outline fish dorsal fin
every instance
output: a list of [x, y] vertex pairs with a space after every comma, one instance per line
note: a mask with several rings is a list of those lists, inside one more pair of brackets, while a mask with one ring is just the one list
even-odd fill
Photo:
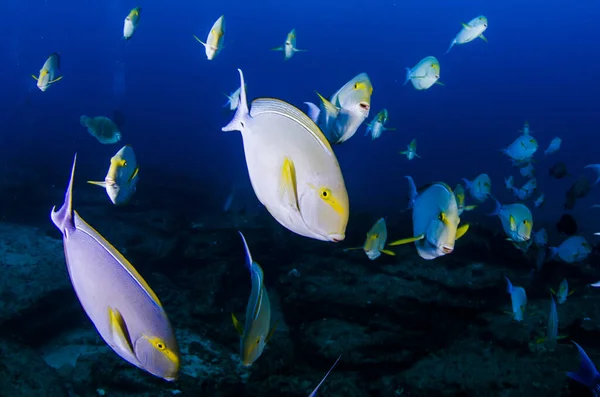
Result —
[[282, 199], [287, 206], [292, 208], [295, 212], [299, 212], [296, 174], [294, 162], [289, 157], [285, 157], [281, 169], [279, 192]]
[[132, 341], [124, 319], [120, 312], [116, 309], [109, 307], [108, 309], [110, 329], [111, 334], [113, 342], [117, 344], [121, 351], [127, 351], [134, 354]]
[[[320, 145], [329, 155], [333, 155], [333, 151], [329, 143], [317, 125], [304, 113], [293, 105], [281, 100], [273, 98], [260, 98], [253, 101], [251, 107], [250, 116], [255, 117], [262, 113], [275, 113], [293, 120], [301, 125]], [[245, 92], [244, 97], [240, 97], [241, 99], [240, 103], [244, 102], [245, 98]]]
[[338, 358], [316, 387], [311, 393], [308, 397], [315, 397], [318, 390], [323, 383], [331, 372], [335, 367], [342, 356], [340, 355]]
[[421, 240], [424, 238], [424, 234], [421, 234], [421, 235], [413, 237], [397, 240], [387, 245], [391, 246], [395, 246], [402, 245], [409, 243], [410, 243]]
[[473, 29], [471, 28], [473, 27], [468, 24], [463, 22], [462, 24], [461, 24], [463, 28], [468, 30]]
[[243, 327], [236, 317], [234, 313], [231, 313], [232, 321], [235, 328], [240, 336], [244, 335], [243, 334]]
[[465, 234], [468, 230], [470, 226], [469, 224], [465, 224], [463, 225], [457, 229], [456, 235], [455, 239], [457, 240], [464, 236]]

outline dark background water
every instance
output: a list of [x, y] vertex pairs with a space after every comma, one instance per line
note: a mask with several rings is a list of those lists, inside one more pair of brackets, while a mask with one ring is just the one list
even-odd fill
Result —
[[[267, 1], [171, 2], [147, 1], [4, 1], [2, 9], [0, 56], [4, 94], [0, 98], [0, 155], [5, 165], [29, 167], [50, 173], [45, 184], [63, 186], [74, 151], [80, 153], [78, 177], [98, 180], [105, 174], [109, 159], [125, 142], [134, 145], [141, 168], [140, 188], [153, 182], [178, 183], [177, 175], [191, 178], [214, 199], [214, 206], [221, 205], [233, 184], [249, 187], [240, 134], [219, 131], [229, 121], [232, 115], [222, 107], [227, 94], [239, 85], [236, 68], [244, 69], [250, 98], [273, 95], [303, 108], [302, 101], [317, 101], [315, 89], [327, 97], [357, 73], [368, 72], [374, 87], [370, 119], [384, 106], [390, 111], [389, 126], [399, 128], [374, 142], [363, 136], [364, 125], [353, 139], [335, 148], [345, 176], [353, 210], [368, 210], [376, 216], [392, 214], [405, 206], [406, 184], [403, 175], [412, 175], [418, 185], [441, 179], [453, 186], [460, 178], [487, 172], [493, 180], [493, 191], [504, 203], [513, 200], [501, 181], [512, 172], [520, 186], [524, 181], [499, 150], [516, 138], [525, 119], [529, 121], [542, 152], [555, 135], [564, 139], [561, 151], [548, 159], [538, 156], [538, 187], [547, 197], [547, 205], [533, 214], [538, 219], [554, 220], [562, 210], [565, 192], [572, 180], [549, 180], [546, 169], [558, 159], [565, 160], [576, 177], [586, 164], [600, 162], [597, 152], [599, 82], [595, 73], [600, 60], [597, 48], [600, 31], [597, 21], [600, 7], [595, 1], [508, 1], [350, 2], [328, 1], [292, 2]], [[79, 123], [80, 114], [110, 116], [116, 108], [127, 117], [122, 140], [118, 145], [100, 145]], [[442, 85], [420, 92], [403, 85], [406, 65], [411, 67], [428, 54], [440, 59]], [[488, 45], [481, 40], [453, 48], [447, 56], [443, 53], [464, 22], [482, 13], [489, 19]], [[227, 26], [224, 50], [212, 61], [206, 60], [203, 47], [193, 39], [192, 34], [205, 38], [213, 22], [224, 13]], [[42, 94], [30, 75], [37, 74], [47, 55], [60, 52], [64, 79]], [[281, 44], [292, 27], [297, 31], [299, 48], [309, 50], [284, 63], [282, 54], [268, 50]], [[130, 41], [121, 40], [123, 19], [136, 4], [142, 7], [140, 26]], [[594, 192], [578, 204], [574, 213], [587, 231], [594, 231], [589, 208], [598, 194]], [[397, 153], [416, 137], [421, 158], [410, 162]], [[251, 193], [247, 200], [257, 203]]]

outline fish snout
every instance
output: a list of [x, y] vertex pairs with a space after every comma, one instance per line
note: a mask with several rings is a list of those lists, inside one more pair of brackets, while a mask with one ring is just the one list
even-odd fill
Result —
[[343, 241], [345, 238], [345, 234], [331, 234], [327, 236], [329, 240], [329, 241], [337, 243]]
[[453, 252], [453, 247], [450, 247], [446, 245], [443, 245], [441, 248], [443, 253], [445, 254], [449, 254]]

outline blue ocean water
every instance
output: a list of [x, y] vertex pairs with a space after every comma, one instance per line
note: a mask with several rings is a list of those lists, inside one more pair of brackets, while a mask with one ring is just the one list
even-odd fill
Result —
[[[39, 189], [63, 189], [74, 152], [79, 153], [78, 173], [97, 180], [105, 174], [109, 159], [123, 143], [135, 147], [142, 180], [203, 193], [208, 209], [221, 208], [232, 186], [244, 186], [251, 206], [259, 206], [250, 188], [240, 133], [220, 131], [232, 118], [224, 95], [239, 87], [237, 68], [244, 70], [249, 98], [278, 97], [305, 110], [304, 101], [318, 102], [315, 90], [327, 97], [359, 72], [367, 72], [374, 86], [369, 121], [385, 106], [390, 113], [389, 127], [398, 128], [373, 141], [364, 135], [364, 124], [353, 138], [334, 149], [341, 166], [350, 199], [351, 212], [366, 212], [374, 217], [394, 216], [406, 208], [406, 174], [413, 177], [418, 186], [441, 180], [453, 186], [462, 178], [472, 178], [483, 172], [490, 174], [493, 194], [503, 203], [516, 201], [504, 186], [504, 178], [513, 173], [521, 186], [524, 181], [501, 150], [514, 140], [527, 120], [542, 152], [556, 135], [563, 140], [559, 153], [536, 160], [538, 191], [545, 193], [546, 205], [533, 211], [537, 223], [552, 227], [564, 211], [565, 193], [576, 177], [584, 173], [593, 183], [595, 175], [583, 166], [600, 162], [597, 147], [600, 126], [597, 76], [600, 4], [592, 0], [531, 2], [451, 1], [408, 2], [396, 1], [275, 1], [169, 2], [150, 0], [134, 3], [123, 0], [95, 2], [3, 0], [0, 51], [4, 93], [0, 100], [0, 157], [5, 167], [44, 170]], [[126, 117], [121, 143], [101, 146], [79, 123], [81, 114], [110, 116], [116, 109]], [[440, 59], [442, 85], [421, 92], [405, 84], [405, 70], [430, 54]], [[600, 215], [589, 208], [600, 201], [596, 187], [570, 211], [588, 238], [600, 228]], [[226, 15], [227, 29], [223, 51], [210, 62], [193, 35], [204, 38], [219, 15]], [[463, 23], [482, 13], [489, 19], [486, 39], [458, 46], [444, 54]], [[63, 79], [42, 93], [30, 75], [37, 74], [48, 54], [59, 52]], [[281, 53], [269, 50], [282, 44], [290, 29], [297, 29], [298, 47], [306, 50], [285, 63]], [[134, 6], [142, 6], [141, 22], [132, 40], [122, 40], [123, 19]], [[558, 160], [566, 162], [572, 179], [553, 180], [546, 170]], [[410, 161], [398, 154], [415, 137], [421, 159]], [[481, 221], [500, 229], [498, 219], [482, 217]]]

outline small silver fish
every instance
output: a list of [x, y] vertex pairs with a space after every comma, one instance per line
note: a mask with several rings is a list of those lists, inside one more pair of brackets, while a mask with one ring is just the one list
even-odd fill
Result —
[[37, 86], [42, 92], [46, 91], [49, 86], [54, 83], [62, 79], [64, 76], [57, 77], [60, 67], [60, 55], [57, 53], [52, 53], [47, 59], [43, 65], [39, 73], [39, 76], [31, 75], [37, 82]]
[[370, 260], [375, 260], [383, 253], [391, 256], [395, 256], [395, 252], [385, 249], [387, 237], [387, 230], [385, 220], [384, 218], [380, 218], [372, 227], [367, 234], [366, 240], [363, 247], [349, 248], [344, 249], [344, 251], [357, 250], [362, 249]]
[[417, 143], [416, 139], [413, 139], [409, 144], [406, 151], [402, 151], [398, 153], [406, 156], [408, 160], [413, 160], [415, 157], [420, 158], [422, 157], [417, 153]]
[[205, 47], [205, 53], [208, 60], [213, 60], [220, 52], [223, 48], [223, 44], [226, 27], [225, 23], [224, 14], [215, 21], [207, 37], [206, 42], [201, 41], [197, 36], [193, 36], [197, 41]]
[[420, 61], [419, 63], [412, 68], [406, 68], [406, 76], [404, 84], [405, 85], [410, 81], [415, 89], [420, 90], [424, 90], [428, 89], [435, 84], [442, 85], [445, 85], [439, 82], [440, 74], [440, 65], [438, 60], [432, 56], [428, 56]]
[[103, 182], [87, 181], [89, 183], [106, 189], [107, 194], [111, 201], [114, 205], [123, 205], [129, 202], [136, 190], [139, 174], [139, 169], [134, 152], [131, 146], [126, 145], [117, 152], [110, 160], [110, 166], [107, 174]]
[[516, 243], [520, 243], [530, 239], [533, 226], [533, 221], [531, 212], [524, 204], [515, 204], [503, 205], [494, 198], [496, 205], [495, 211], [489, 214], [491, 217], [497, 215], [500, 219], [504, 230], [507, 235], [508, 239]]
[[585, 238], [581, 236], [571, 236], [564, 241], [557, 247], [550, 247], [549, 249], [551, 254], [550, 259], [557, 256], [562, 260], [568, 263], [574, 263], [583, 261], [590, 255], [592, 248]]
[[296, 47], [296, 33], [294, 28], [288, 34], [285, 42], [283, 46], [271, 49], [274, 51], [284, 51], [284, 60], [286, 61], [290, 59], [297, 52], [304, 52], [308, 50], [301, 50]]
[[452, 41], [446, 53], [449, 53], [455, 44], [463, 44], [471, 42], [477, 38], [481, 39], [487, 43], [487, 40], [483, 34], [488, 26], [488, 19], [482, 15], [472, 19], [469, 23], [462, 23], [462, 28], [457, 35]]
[[125, 19], [123, 29], [123, 38], [128, 41], [132, 36], [137, 28], [139, 21], [141, 11], [141, 7], [136, 7], [132, 9]]

